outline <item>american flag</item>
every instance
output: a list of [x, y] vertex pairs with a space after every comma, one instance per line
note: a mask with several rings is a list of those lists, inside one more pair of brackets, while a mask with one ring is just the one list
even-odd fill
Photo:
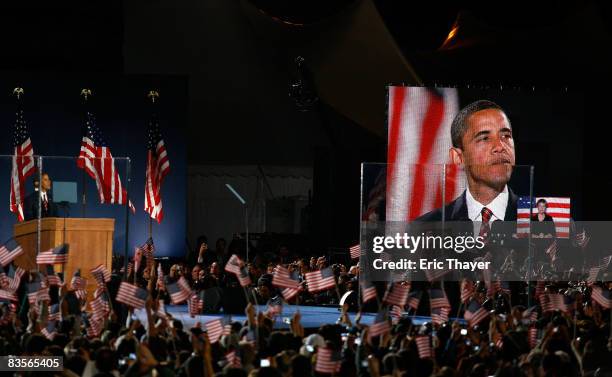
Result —
[[[386, 221], [409, 221], [429, 211], [442, 206], [443, 202], [450, 202], [462, 188], [463, 180], [457, 178], [458, 171], [455, 165], [447, 165], [445, 175], [441, 166], [439, 172], [428, 171], [427, 164], [444, 164], [449, 162], [448, 151], [451, 146], [450, 127], [453, 119], [458, 111], [459, 102], [457, 90], [453, 88], [445, 88], [435, 90], [419, 87], [390, 86], [388, 96], [388, 133], [386, 215]], [[444, 189], [441, 180], [444, 175], [446, 179]], [[445, 199], [441, 197], [445, 192]]]
[[[143, 255], [146, 259], [146, 265], [150, 267], [151, 266], [152, 266], [154, 261], [153, 256], [155, 249], [154, 245], [153, 240], [152, 238], [148, 238], [145, 243], [140, 246], [137, 247], [135, 253], [135, 258], [138, 251], [140, 251], [138, 254], [142, 257]], [[141, 262], [140, 258], [139, 260], [139, 264]]]
[[100, 295], [94, 299], [90, 303], [90, 307], [92, 311], [92, 317], [95, 319], [103, 319], [110, 311], [110, 307], [106, 295]]
[[301, 287], [297, 288], [286, 288], [281, 291], [281, 293], [284, 299], [288, 301], [292, 299], [294, 297], [301, 291]]
[[12, 161], [12, 165], [10, 197], [10, 211], [16, 214], [19, 222], [24, 220], [23, 203], [25, 196], [25, 180], [36, 171], [33, 155], [33, 148], [30, 137], [24, 117], [24, 111], [19, 103], [16, 114], [16, 120], [13, 127], [13, 142], [14, 152]]
[[330, 266], [325, 268], [317, 271], [309, 272], [305, 274], [305, 278], [307, 283], [307, 287], [309, 292], [317, 292], [329, 289], [335, 287], [335, 277], [333, 271]]
[[376, 287], [370, 283], [365, 281], [361, 284], [361, 288], [362, 302], [365, 303], [371, 300], [376, 299], [377, 295]]
[[5, 289], [6, 289], [9, 287], [10, 281], [8, 277], [4, 271], [0, 271], [0, 288]]
[[241, 360], [239, 356], [236, 352], [236, 350], [229, 351], [231, 352], [226, 353], [225, 357], [227, 361], [229, 366], [236, 368], [240, 368], [242, 367]]
[[356, 245], [350, 247], [349, 249], [350, 253], [350, 257], [353, 259], [359, 259], [360, 257], [361, 250], [360, 248], [360, 244], [356, 244]]
[[163, 270], [161, 263], [157, 265], [157, 288], [160, 289], [165, 289], [164, 275]]
[[448, 300], [444, 291], [445, 290], [439, 289], [431, 289], [429, 293], [430, 299], [430, 308], [432, 309], [443, 308], [450, 308], [450, 304]]
[[543, 281], [537, 281], [536, 284], [535, 291], [534, 293], [535, 299], [539, 301], [542, 294], [544, 294], [545, 290], [545, 285], [547, 284]]
[[416, 337], [415, 340], [418, 352], [419, 358], [424, 359], [430, 358], [434, 356], [433, 355], [431, 344], [430, 336], [428, 335], [422, 335]]
[[517, 205], [518, 209], [517, 214], [517, 233], [520, 235], [528, 234], [530, 230], [529, 223], [531, 216], [537, 213], [537, 203], [541, 198], [547, 201], [547, 209], [546, 214], [552, 217], [555, 226], [555, 230], [557, 238], [569, 238], [570, 213], [571, 201], [569, 197], [535, 197], [531, 203], [528, 196], [519, 197]]
[[590, 240], [590, 236], [586, 234], [586, 230], [582, 229], [584, 230], [581, 232], [576, 233], [575, 237], [575, 241], [576, 245], [582, 248], [586, 248]]
[[4, 267], [10, 263], [16, 258], [24, 253], [24, 251], [22, 248], [15, 240], [12, 239], [4, 245], [0, 246], [0, 264]]
[[121, 282], [119, 289], [116, 296], [116, 300], [129, 306], [135, 308], [140, 309], [144, 307], [148, 294], [147, 290], [138, 287], [129, 283], [125, 282]]
[[148, 129], [147, 154], [147, 161], [145, 185], [145, 205], [144, 209], [151, 217], [161, 223], [163, 216], [163, 211], [161, 193], [161, 187], [164, 179], [170, 170], [170, 165], [164, 141], [161, 135], [157, 114], [153, 113]]
[[589, 272], [586, 281], [589, 285], [591, 285], [596, 282], [601, 268], [600, 266], [596, 266], [589, 269]]
[[431, 319], [434, 324], [442, 325], [443, 324], [449, 321], [449, 319], [450, 307], [442, 307], [438, 308], [432, 308], [431, 311]]
[[218, 318], [205, 323], [205, 327], [211, 344], [218, 342], [221, 337], [224, 333], [224, 325], [222, 319]]
[[233, 254], [228, 261], [225, 266], [225, 271], [232, 273], [236, 275], [240, 274], [241, 269], [244, 265], [244, 262], [235, 254]]
[[284, 288], [297, 289], [300, 287], [298, 274], [297, 271], [289, 272], [288, 269], [278, 264], [274, 270], [272, 284], [275, 286]]
[[420, 302], [421, 294], [423, 294], [419, 291], [414, 291], [409, 293], [408, 298], [407, 305], [414, 310], [417, 310], [419, 306]]
[[468, 321], [468, 325], [471, 327], [478, 325], [478, 324], [489, 316], [489, 311], [480, 305], [478, 301], [473, 299], [470, 302], [466, 308], [464, 315], [464, 318]]
[[397, 305], [401, 307], [405, 306], [407, 302], [410, 287], [401, 284], [397, 282], [390, 283], [386, 292], [383, 298], [383, 302], [390, 305]]
[[568, 309], [566, 304], [564, 295], [560, 294], [543, 294], [540, 298], [541, 306], [543, 312], [553, 311], [557, 310], [565, 312]]
[[62, 318], [61, 313], [60, 303], [56, 303], [49, 306], [48, 320], [51, 321], [61, 321]]
[[61, 286], [64, 284], [63, 283], [60, 277], [55, 273], [54, 268], [52, 265], [47, 265], [47, 272], [46, 279], [49, 286]]
[[49, 321], [45, 327], [41, 329], [41, 333], [49, 340], [52, 341], [57, 334], [56, 325], [56, 321]]
[[378, 312], [372, 324], [369, 328], [368, 335], [370, 339], [377, 336], [383, 335], [389, 332], [391, 328], [388, 319], [388, 314], [386, 309]]
[[197, 294], [193, 293], [189, 298], [187, 302], [188, 302], [188, 311], [190, 315], [192, 318], [196, 315], [200, 314], [204, 307], [204, 303], [203, 301]]
[[102, 264], [101, 264], [90, 270], [91, 274], [95, 279], [98, 285], [101, 286], [105, 286], [106, 283], [110, 282], [111, 278], [111, 274], [109, 270]]
[[396, 305], [392, 305], [389, 312], [391, 318], [394, 323], [398, 322], [402, 317], [403, 315], [403, 309], [400, 307]]
[[546, 247], [545, 253], [550, 257], [551, 261], [552, 262], [556, 261], [557, 257], [557, 251], [558, 251], [557, 247], [557, 243], [556, 238], [555, 240], [551, 242], [547, 248]]
[[176, 305], [181, 303], [189, 299], [192, 294], [191, 290], [185, 290], [183, 286], [177, 282], [175, 283], [170, 283], [166, 285], [166, 289], [170, 297], [173, 304]]
[[251, 280], [249, 275], [248, 270], [245, 265], [245, 267], [240, 268], [240, 273], [236, 275], [238, 279], [240, 284], [242, 287], [246, 287], [250, 285], [251, 284]]
[[610, 309], [612, 301], [611, 297], [611, 293], [608, 289], [604, 290], [601, 287], [595, 286], [592, 287], [591, 299], [600, 305], [603, 309]]
[[68, 244], [63, 244], [44, 252], [39, 253], [36, 258], [36, 263], [40, 265], [45, 264], [62, 264], [67, 262], [68, 254]]
[[18, 301], [18, 299], [15, 293], [2, 289], [0, 289], [0, 300]]
[[98, 337], [102, 330], [102, 321], [98, 319], [95, 319], [89, 316], [85, 313], [83, 313], [83, 321], [85, 326], [87, 337], [91, 338], [95, 338]]
[[39, 301], [49, 301], [50, 297], [48, 292], [49, 288], [45, 286], [39, 281], [35, 281], [27, 284], [27, 292], [28, 300], [31, 305], [36, 303]]
[[75, 294], [79, 299], [83, 299], [87, 296], [87, 292], [86, 287], [87, 287], [87, 283], [86, 279], [82, 278], [81, 275], [80, 269], [77, 269], [74, 273], [70, 283], [71, 287], [75, 292]]
[[465, 303], [470, 300], [475, 291], [474, 282], [470, 280], [467, 279], [463, 279], [461, 283], [461, 287], [460, 298], [461, 302]]
[[498, 277], [496, 281], [495, 280], [494, 285], [496, 292], [500, 292], [506, 294], [511, 294], [511, 290], [507, 281], [503, 281]]
[[97, 125], [94, 116], [91, 112], [87, 111], [86, 115], [84, 135], [82, 139], [80, 151], [77, 161], [77, 167], [84, 170], [91, 178], [95, 180], [101, 203], [105, 203], [125, 205], [127, 201], [132, 212], [135, 212], [135, 208], [132, 203], [128, 199], [128, 194], [122, 185], [119, 173], [115, 167], [114, 160], [110, 150], [107, 146]]
[[529, 344], [530, 348], [534, 348], [537, 346], [538, 336], [538, 329], [534, 326], [533, 326], [529, 328], [528, 332], [528, 336]]
[[8, 290], [14, 292], [16, 292], [19, 288], [19, 284], [21, 284], [21, 277], [25, 274], [25, 270], [18, 266], [16, 270], [13, 266], [14, 265], [10, 265], [9, 268], [8, 279], [9, 277], [9, 285]]
[[282, 304], [282, 299], [278, 296], [275, 297], [270, 299], [267, 303], [267, 313], [272, 317], [280, 315], [282, 312], [283, 305]]
[[341, 367], [341, 356], [340, 352], [331, 349], [327, 347], [319, 347], [317, 350], [317, 355], [315, 367], [315, 371], [319, 373], [330, 374], [334, 374], [339, 372]]
[[499, 333], [495, 333], [492, 337], [492, 339], [496, 348], [501, 349], [503, 346], [503, 336]]
[[444, 268], [440, 269], [425, 269], [424, 272], [428, 281], [431, 282], [435, 281], [441, 278], [445, 275], [449, 273], [451, 271]]

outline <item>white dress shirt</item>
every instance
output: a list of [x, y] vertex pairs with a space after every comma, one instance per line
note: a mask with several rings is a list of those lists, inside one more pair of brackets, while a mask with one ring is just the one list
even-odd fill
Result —
[[491, 202], [485, 205], [477, 201], [473, 196], [468, 188], [466, 191], [466, 203], [468, 212], [468, 216], [474, 223], [475, 221], [474, 228], [475, 235], [479, 234], [482, 218], [482, 210], [484, 206], [493, 212], [490, 221], [491, 222], [499, 220], [503, 221], [505, 217], [505, 214], [508, 203], [509, 194], [507, 184], [503, 191], [496, 196]]

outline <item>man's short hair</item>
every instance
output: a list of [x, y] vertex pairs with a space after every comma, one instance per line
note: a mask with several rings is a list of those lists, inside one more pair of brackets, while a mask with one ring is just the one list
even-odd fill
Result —
[[462, 139], [467, 129], [467, 119], [473, 114], [480, 111], [488, 109], [496, 109], [505, 113], [501, 106], [490, 100], [479, 100], [469, 104], [461, 109], [455, 117], [451, 125], [451, 139], [453, 147], [458, 148], [463, 148]]

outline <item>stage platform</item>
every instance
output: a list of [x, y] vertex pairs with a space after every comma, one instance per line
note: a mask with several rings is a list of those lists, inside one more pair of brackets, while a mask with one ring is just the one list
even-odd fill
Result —
[[[335, 324], [339, 318], [341, 312], [335, 307], [305, 306], [285, 305], [281, 314], [275, 318], [275, 328], [280, 329], [289, 329], [289, 320], [298, 309], [302, 316], [301, 322], [304, 328], [317, 328], [325, 324]], [[246, 315], [226, 315], [222, 313], [216, 314], [197, 315], [193, 318], [189, 315], [187, 305], [180, 305], [174, 306], [168, 305], [165, 310], [173, 316], [173, 317], [182, 321], [185, 328], [193, 327], [196, 322], [204, 323], [213, 319], [222, 318], [241, 322], [246, 320]], [[410, 317], [415, 325], [420, 325], [431, 320], [431, 317], [421, 316], [414, 316], [404, 313], [404, 317]], [[375, 313], [363, 313], [361, 323], [368, 325], [372, 323], [375, 317]], [[142, 321], [146, 322], [146, 315], [140, 310], [136, 310], [133, 315]], [[266, 311], [266, 306], [260, 305], [256, 307], [258, 311]], [[350, 318], [353, 324], [357, 313], [349, 313]], [[459, 322], [464, 324], [465, 320], [460, 317]]]

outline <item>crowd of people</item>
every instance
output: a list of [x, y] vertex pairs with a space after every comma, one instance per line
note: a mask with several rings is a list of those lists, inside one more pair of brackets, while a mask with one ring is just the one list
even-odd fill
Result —
[[[349, 315], [350, 304], [343, 305], [337, 322], [324, 324], [317, 328], [304, 328], [299, 310], [290, 317], [289, 329], [276, 328], [270, 301], [282, 305], [336, 305], [345, 292], [360, 291], [358, 264], [330, 264], [328, 258], [320, 256], [302, 258], [283, 246], [275, 254], [256, 253], [248, 262], [239, 248], [218, 240], [213, 250], [202, 238], [193, 256], [166, 266], [155, 260], [129, 263], [127, 280], [148, 291], [144, 306], [144, 317], [137, 319], [131, 315], [133, 309], [115, 299], [118, 287], [124, 277], [121, 260], [116, 263], [111, 280], [95, 293], [109, 298], [109, 307], [99, 328], [91, 329], [91, 306], [86, 295], [79, 296], [72, 283], [48, 284], [48, 299], [29, 301], [24, 285], [39, 278], [37, 273], [25, 273], [16, 291], [18, 300], [2, 299], [0, 342], [2, 355], [64, 356], [64, 370], [35, 374], [97, 376], [304, 376], [327, 375], [358, 376], [460, 377], [513, 376], [539, 377], [612, 376], [612, 352], [609, 284], [598, 281], [547, 282], [537, 285], [532, 306], [526, 306], [524, 301], [510, 299], [513, 293], [500, 286], [492, 290], [484, 282], [474, 282], [456, 313], [458, 318], [432, 318], [422, 323], [415, 320], [419, 307], [403, 301], [403, 307], [387, 302], [388, 287], [378, 287], [377, 295], [358, 298], [357, 315]], [[212, 288], [240, 287], [245, 293], [244, 322], [224, 323], [222, 333], [213, 335], [208, 324], [197, 322], [190, 328], [162, 308], [174, 302], [165, 288], [182, 277], [195, 295]], [[282, 288], [273, 283], [279, 265], [298, 278], [300, 290], [288, 300], [283, 299]], [[332, 268], [335, 286], [314, 292], [307, 285], [305, 274]], [[226, 266], [235, 254], [243, 257], [249, 279], [246, 285]], [[446, 289], [435, 283], [412, 284], [399, 282], [407, 290]], [[551, 305], [544, 297], [558, 294], [572, 299], [572, 305]], [[367, 326], [363, 320], [366, 304], [376, 313], [376, 319]], [[476, 302], [484, 314], [476, 322], [467, 301]], [[259, 306], [268, 303], [266, 311]]]

